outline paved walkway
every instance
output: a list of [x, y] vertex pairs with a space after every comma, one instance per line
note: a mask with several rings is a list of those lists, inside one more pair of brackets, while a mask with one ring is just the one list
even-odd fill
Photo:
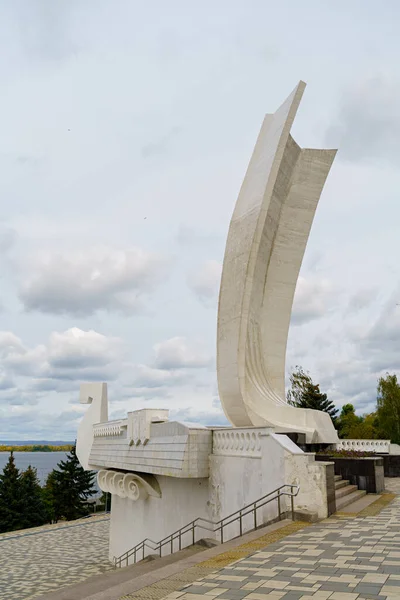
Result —
[[83, 581], [92, 575], [102, 573], [113, 568], [108, 559], [108, 540], [109, 518], [101, 515], [68, 523], [58, 524], [0, 535], [0, 600], [26, 600], [77, 582]]
[[[193, 581], [179, 589], [176, 577], [168, 578], [157, 584], [138, 590], [132, 594], [123, 596], [124, 600], [157, 599], [164, 597], [169, 600], [212, 600], [216, 598], [223, 600], [346, 600], [400, 600], [400, 498], [386, 493], [356, 516], [343, 513], [312, 526], [303, 526], [299, 531], [290, 534], [290, 526], [275, 533], [275, 538], [281, 538], [270, 544], [265, 540], [263, 548], [233, 563], [234, 558], [228, 556], [223, 569], [217, 570], [218, 560], [201, 563], [195, 568], [202, 577], [193, 582], [195, 570], [188, 570], [186, 581]], [[388, 480], [387, 487], [394, 492], [400, 492], [400, 481]], [[222, 555], [218, 557], [220, 565], [224, 564]], [[185, 573], [181, 573], [181, 583], [185, 580]]]
[[[206, 561], [202, 557], [197, 565], [140, 589], [130, 588], [126, 600], [167, 598], [171, 600], [194, 600], [220, 598], [224, 600], [265, 600], [269, 599], [282, 600], [400, 600], [400, 495], [389, 505], [387, 494], [367, 507], [357, 516], [345, 514], [311, 526], [297, 522], [224, 552], [217, 548], [206, 551], [214, 556]], [[77, 522], [0, 535], [0, 600], [28, 600], [82, 581], [113, 568], [108, 561], [108, 538], [109, 518], [101, 515]], [[395, 493], [400, 494], [400, 479], [388, 479], [385, 486]]]

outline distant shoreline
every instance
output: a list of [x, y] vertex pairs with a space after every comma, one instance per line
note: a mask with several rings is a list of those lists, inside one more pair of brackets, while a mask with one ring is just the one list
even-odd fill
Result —
[[36, 444], [32, 445], [0, 445], [0, 452], [55, 452], [67, 452], [72, 449], [73, 445], [51, 445]]

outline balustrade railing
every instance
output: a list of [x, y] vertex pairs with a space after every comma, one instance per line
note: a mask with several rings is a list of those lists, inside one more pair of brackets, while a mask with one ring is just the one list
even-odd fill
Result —
[[390, 450], [390, 440], [384, 440], [342, 439], [336, 445], [336, 449], [352, 450], [368, 452], [385, 453], [389, 454]]
[[94, 437], [111, 437], [121, 435], [127, 428], [127, 419], [122, 419], [120, 420], [110, 421], [93, 425], [93, 433]]

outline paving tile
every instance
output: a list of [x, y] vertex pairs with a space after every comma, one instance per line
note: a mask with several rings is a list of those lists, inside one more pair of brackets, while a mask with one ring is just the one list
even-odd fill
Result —
[[109, 516], [100, 516], [67, 523], [60, 523], [18, 532], [12, 532], [0, 535], [0, 600], [25, 600], [83, 581], [89, 577], [114, 569], [108, 558]]
[[[203, 589], [203, 597], [210, 593], [215, 597], [217, 589], [222, 589], [221, 600], [266, 600], [270, 598], [278, 600], [381, 600], [394, 598], [400, 600], [400, 498], [396, 498], [389, 507], [381, 502], [379, 511], [370, 507], [367, 515], [356, 518], [352, 517], [332, 518], [298, 531], [257, 551], [252, 555], [212, 576], [215, 588]], [[201, 592], [201, 586], [194, 586], [185, 591]], [[186, 600], [194, 600], [202, 595], [192, 593]], [[126, 597], [134, 599], [136, 595]]]
[[[164, 597], [170, 600], [215, 600], [312, 600], [400, 600], [400, 497], [396, 497], [390, 506], [379, 500], [381, 513], [371, 505], [357, 517], [351, 516], [334, 517], [312, 526], [294, 524], [289, 536], [268, 538], [272, 543], [249, 545], [244, 553], [255, 551], [249, 556], [236, 560], [238, 555], [227, 557], [226, 562], [209, 560], [124, 597], [124, 600], [159, 600]], [[61, 531], [39, 532], [32, 536], [15, 535], [0, 536], [0, 600], [27, 600], [64, 586], [83, 581], [88, 577], [113, 568], [107, 559], [109, 521], [103, 518], [74, 528], [65, 528]], [[395, 492], [400, 492], [400, 482]]]
[[372, 584], [364, 584], [360, 583], [355, 587], [353, 591], [356, 593], [364, 594], [373, 594], [378, 595], [382, 589], [382, 585], [380, 584], [376, 585]]
[[248, 590], [242, 590], [244, 589], [240, 590], [229, 590], [229, 592], [226, 592], [218, 596], [219, 599], [226, 600], [241, 600], [247, 596], [248, 596], [249, 592]]
[[356, 600], [359, 598], [359, 594], [354, 593], [350, 593], [334, 592], [330, 597], [329, 595], [329, 600]]

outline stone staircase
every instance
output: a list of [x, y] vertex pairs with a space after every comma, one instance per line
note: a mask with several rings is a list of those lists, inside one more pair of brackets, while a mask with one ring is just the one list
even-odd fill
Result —
[[343, 510], [347, 506], [358, 500], [365, 495], [366, 495], [366, 491], [361, 490], [360, 491], [356, 485], [350, 485], [350, 482], [348, 480], [344, 480], [341, 475], [335, 475], [335, 487], [336, 509], [337, 512]]

